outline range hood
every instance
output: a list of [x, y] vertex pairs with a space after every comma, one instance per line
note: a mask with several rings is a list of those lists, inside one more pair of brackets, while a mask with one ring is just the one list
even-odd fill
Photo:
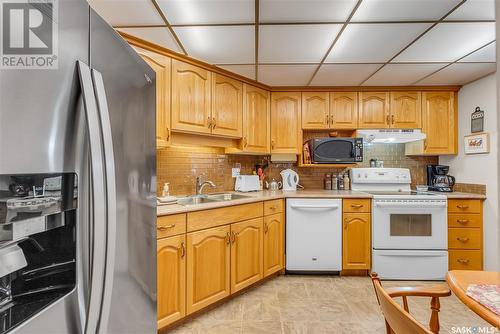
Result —
[[423, 140], [427, 137], [427, 136], [418, 129], [372, 129], [368, 130], [357, 130], [357, 136], [363, 138], [364, 143], [406, 143]]

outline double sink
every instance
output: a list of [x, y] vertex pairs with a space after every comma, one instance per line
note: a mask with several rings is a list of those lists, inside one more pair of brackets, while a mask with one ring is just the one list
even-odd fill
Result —
[[249, 198], [250, 196], [232, 193], [215, 193], [217, 194], [201, 195], [196, 195], [185, 197], [179, 198], [177, 201], [178, 204], [186, 206], [187, 205], [194, 205], [198, 204], [211, 203], [228, 201], [232, 200]]

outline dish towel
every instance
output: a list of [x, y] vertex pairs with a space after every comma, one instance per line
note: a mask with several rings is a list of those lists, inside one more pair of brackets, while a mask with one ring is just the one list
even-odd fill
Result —
[[496, 314], [500, 316], [500, 285], [474, 284], [470, 284], [467, 288], [466, 294]]

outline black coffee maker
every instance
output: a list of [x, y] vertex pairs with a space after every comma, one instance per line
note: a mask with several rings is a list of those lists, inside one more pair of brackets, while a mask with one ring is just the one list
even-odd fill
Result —
[[427, 182], [429, 191], [449, 192], [453, 192], [453, 187], [455, 183], [455, 177], [448, 175], [449, 170], [449, 166], [443, 165], [427, 165]]

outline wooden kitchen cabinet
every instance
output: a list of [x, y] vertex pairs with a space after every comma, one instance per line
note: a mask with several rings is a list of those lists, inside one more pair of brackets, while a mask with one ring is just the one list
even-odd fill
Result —
[[366, 270], [370, 269], [371, 261], [371, 222], [370, 213], [343, 213], [343, 231], [342, 246], [343, 250], [342, 255], [342, 270]]
[[211, 105], [211, 73], [207, 70], [173, 59], [172, 62], [172, 102], [171, 113], [172, 129], [178, 131], [205, 134], [210, 134], [212, 130]]
[[301, 135], [298, 134], [301, 132], [300, 124], [301, 112], [301, 92], [273, 92], [271, 95], [271, 153], [284, 153], [297, 154], [302, 151]]
[[261, 153], [266, 154], [270, 153], [270, 93], [262, 89], [246, 84], [243, 87], [243, 128], [242, 151], [249, 153]]
[[284, 263], [284, 213], [277, 213], [264, 217], [263, 236], [263, 276], [266, 277], [283, 269]]
[[329, 93], [327, 92], [302, 92], [302, 129], [328, 129], [330, 124], [329, 121], [330, 116]]
[[186, 241], [185, 234], [172, 237], [160, 239], [157, 242], [157, 308], [158, 328], [164, 327], [184, 317], [186, 313]]
[[212, 73], [212, 107], [211, 111], [212, 123], [212, 134], [217, 135], [240, 138], [242, 137], [243, 99], [243, 86], [241, 82], [237, 80], [216, 73]]
[[358, 129], [371, 129], [373, 128], [378, 129], [390, 127], [389, 102], [389, 92], [359, 92], [359, 118]]
[[230, 225], [218, 227], [187, 234], [187, 314], [190, 314], [207, 306], [225, 297], [229, 296], [230, 292]]
[[156, 76], [156, 144], [157, 148], [161, 148], [169, 146], [171, 143], [171, 92], [170, 88], [171, 78], [171, 58], [149, 51], [139, 48], [135, 48], [136, 51], [155, 72]]
[[330, 95], [330, 108], [329, 127], [333, 129], [358, 129], [358, 92], [331, 92]]
[[415, 129], [422, 128], [422, 124], [421, 117], [422, 119], [421, 102], [421, 92], [410, 91], [408, 92], [390, 92], [390, 127], [398, 129]]
[[234, 293], [260, 280], [263, 276], [263, 258], [262, 254], [263, 246], [263, 217], [237, 223], [231, 224], [231, 293]]

